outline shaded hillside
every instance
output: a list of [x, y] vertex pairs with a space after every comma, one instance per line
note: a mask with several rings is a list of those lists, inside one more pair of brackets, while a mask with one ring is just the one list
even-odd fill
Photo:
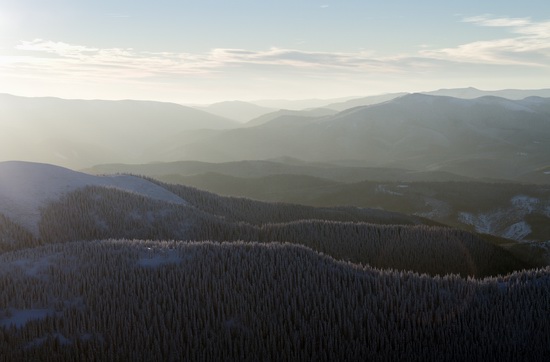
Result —
[[[336, 258], [378, 267], [443, 275], [449, 273], [483, 276], [506, 273], [531, 266], [520, 261], [507, 251], [473, 234], [448, 228], [410, 225], [415, 222], [420, 224], [420, 219], [377, 210], [346, 208], [317, 209], [305, 206], [268, 204], [242, 199], [228, 199], [187, 188], [172, 186], [172, 191], [189, 201], [189, 205], [171, 204], [112, 189], [90, 187], [73, 192], [46, 207], [43, 211], [40, 227], [40, 235], [44, 243], [53, 243], [110, 238], [127, 238], [165, 240], [195, 240], [288, 242], [307, 246]], [[409, 225], [394, 225], [404, 223]]]
[[517, 89], [508, 89], [487, 91], [478, 89], [471, 87], [467, 88], [462, 88], [440, 89], [435, 91], [425, 92], [421, 92], [424, 94], [439, 96], [447, 96], [468, 99], [472, 99], [487, 96], [493, 96], [505, 98], [513, 100], [521, 100], [528, 97], [536, 96], [550, 98], [550, 89], [523, 90]]
[[[115, 238], [169, 240], [196, 240], [290, 242], [308, 246], [337, 258], [380, 267], [434, 274], [454, 273], [481, 276], [510, 272], [532, 265], [523, 263], [505, 250], [474, 234], [441, 227], [427, 227], [437, 223], [423, 218], [375, 209], [351, 207], [327, 207], [321, 208], [281, 203], [267, 203], [244, 198], [223, 197], [181, 185], [170, 185], [131, 176], [101, 177], [88, 175], [50, 165], [15, 162], [1, 163], [0, 196], [10, 202], [2, 202], [5, 228], [3, 232], [7, 249], [32, 247], [39, 243], [57, 243], [87, 240]], [[27, 237], [25, 232], [33, 232], [36, 239]], [[19, 223], [19, 229], [8, 218]]]
[[[410, 182], [415, 181], [467, 181], [473, 179], [442, 171], [415, 171], [404, 169], [376, 167], [358, 167], [346, 166], [324, 163], [309, 162], [287, 157], [283, 157], [272, 160], [249, 160], [220, 163], [214, 163], [194, 161], [163, 162], [144, 164], [110, 164], [96, 165], [82, 171], [93, 174], [103, 174], [126, 173], [152, 177], [174, 182], [180, 181], [177, 176], [193, 176], [208, 179], [201, 174], [213, 173], [237, 177], [237, 180], [227, 179], [229, 185], [243, 182], [243, 178], [256, 178], [276, 175], [280, 177], [285, 175], [308, 176], [349, 183], [367, 180], [376, 181]], [[188, 182], [193, 182], [193, 178], [187, 178]], [[199, 186], [199, 180], [195, 185]]]
[[0, 255], [0, 355], [7, 360], [41, 360], [45, 361], [106, 360], [185, 360], [389, 360], [448, 361], [463, 361], [471, 358], [542, 361], [549, 355], [550, 330], [548, 305], [550, 292], [550, 270], [544, 269], [515, 273], [506, 277], [478, 280], [453, 277], [433, 278], [416, 274], [381, 271], [333, 260], [303, 247], [275, 244], [268, 245], [235, 243], [227, 244], [105, 240], [101, 241], [61, 244]]
[[550, 191], [544, 185], [529, 185], [498, 183], [460, 182], [393, 182], [365, 181], [357, 183], [340, 183], [323, 179], [300, 175], [276, 175], [257, 178], [245, 178], [210, 173], [186, 177], [174, 175], [156, 176], [159, 180], [187, 185], [223, 195], [244, 197], [273, 202], [288, 202], [307, 205], [329, 207], [342, 205], [374, 208], [411, 215], [416, 215], [449, 225], [516, 240], [535, 240], [544, 241], [550, 239]]
[[341, 102], [332, 103], [326, 106], [327, 108], [336, 110], [337, 111], [342, 111], [353, 108], [372, 105], [389, 101], [402, 96], [406, 95], [407, 93], [402, 92], [400, 93], [394, 93], [363, 97], [361, 98], [357, 98]]

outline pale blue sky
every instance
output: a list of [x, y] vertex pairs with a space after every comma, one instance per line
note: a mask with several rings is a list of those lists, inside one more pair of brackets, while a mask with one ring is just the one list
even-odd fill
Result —
[[0, 92], [32, 96], [50, 95], [68, 98], [147, 99], [192, 103], [239, 99], [246, 100], [273, 98], [325, 98], [472, 86], [484, 89], [515, 88], [550, 88], [550, 1], [452, 1], [280, 0], [275, 1], [251, 0], [152, 1], [132, 0], [0, 0]]

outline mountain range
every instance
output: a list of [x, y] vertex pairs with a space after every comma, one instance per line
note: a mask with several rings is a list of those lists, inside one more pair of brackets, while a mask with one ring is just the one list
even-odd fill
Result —
[[1, 120], [4, 132], [0, 136], [0, 151], [3, 159], [33, 160], [76, 168], [83, 168], [102, 163], [138, 163], [188, 160], [214, 162], [275, 159], [290, 156], [309, 161], [348, 165], [427, 171], [448, 172], [469, 178], [545, 183], [550, 175], [548, 171], [550, 123], [550, 99], [532, 96], [521, 100], [513, 100], [491, 96], [469, 99], [419, 94], [408, 94], [380, 103], [348, 109], [335, 113], [328, 109], [301, 111], [281, 111], [261, 116], [244, 125], [206, 112], [175, 104], [137, 101], [90, 101], [16, 97], [7, 95], [0, 96]]
[[319, 118], [305, 117], [280, 117], [256, 127], [242, 128], [213, 132], [198, 141], [194, 141], [194, 135], [182, 133], [179, 138], [174, 138], [157, 147], [158, 159], [173, 161], [180, 160], [195, 160], [213, 162], [222, 162], [252, 159], [269, 159], [287, 156], [292, 156], [308, 161], [338, 163], [344, 161], [350, 161], [367, 166], [401, 168], [420, 171], [433, 170], [449, 172], [468, 177], [517, 180], [529, 174], [544, 178], [550, 154], [550, 144], [546, 141], [550, 136], [550, 98], [531, 97], [517, 101], [494, 97], [484, 97], [470, 100], [419, 94], [411, 94], [382, 103], [369, 106], [352, 108], [334, 115]]
[[0, 153], [3, 160], [25, 160], [52, 163], [77, 168], [114, 159], [129, 161], [144, 160], [144, 148], [153, 141], [184, 130], [205, 128], [212, 129], [231, 128], [237, 126], [237, 122], [202, 111], [172, 103], [127, 100], [121, 101], [86, 100], [70, 100], [54, 98], [31, 98], [0, 94], [0, 123], [2, 130], [0, 137]]

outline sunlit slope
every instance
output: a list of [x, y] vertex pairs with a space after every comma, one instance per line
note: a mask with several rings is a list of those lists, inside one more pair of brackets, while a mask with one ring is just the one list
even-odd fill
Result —
[[235, 127], [238, 123], [206, 112], [172, 103], [127, 100], [121, 101], [81, 100], [70, 100], [54, 98], [29, 98], [0, 94], [0, 151], [1, 161], [13, 159], [46, 162], [71, 167], [80, 168], [100, 162], [140, 162], [147, 158], [144, 152], [153, 142], [168, 135], [186, 130], [207, 128], [220, 129]]
[[443, 96], [447, 96], [466, 99], [472, 99], [487, 96], [494, 96], [514, 100], [520, 100], [532, 96], [550, 98], [550, 89], [536, 89], [531, 90], [513, 89], [489, 90], [482, 90], [472, 87], [468, 87], [466, 88], [459, 88], [441, 89], [422, 93], [430, 95]]
[[64, 195], [87, 186], [98, 186], [114, 188], [170, 203], [185, 204], [184, 200], [161, 187], [146, 180], [132, 176], [93, 176], [52, 165], [37, 163], [14, 161], [0, 162], [0, 213], [37, 235], [41, 211], [50, 202], [58, 200]]
[[237, 121], [241, 123], [245, 123], [255, 118], [271, 112], [276, 111], [276, 109], [260, 106], [252, 103], [239, 101], [227, 101], [215, 103], [207, 106], [198, 106], [194, 108], [201, 110], [229, 119]]
[[526, 271], [503, 277], [478, 280], [453, 277], [433, 278], [416, 274], [376, 270], [338, 261], [303, 247], [279, 244], [146, 242], [106, 240], [60, 244], [0, 255], [0, 283], [3, 287], [0, 297], [0, 355], [7, 360], [31, 360], [49, 358], [56, 361], [92, 360], [142, 360], [328, 360], [400, 360], [407, 355], [423, 361], [462, 361], [474, 356], [490, 361], [498, 353], [499, 360], [520, 360], [543, 361], [548, 356], [550, 271], [546, 269]]
[[252, 127], [261, 125], [269, 122], [276, 121], [272, 123], [279, 124], [285, 122], [292, 122], [296, 123], [305, 121], [303, 119], [311, 118], [320, 117], [330, 116], [336, 114], [338, 111], [327, 108], [315, 108], [310, 110], [295, 111], [283, 109], [265, 114], [250, 120], [250, 121], [245, 124], [246, 127]]

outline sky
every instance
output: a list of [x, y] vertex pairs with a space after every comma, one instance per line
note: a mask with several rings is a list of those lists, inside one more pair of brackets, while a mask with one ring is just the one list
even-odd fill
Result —
[[49, 96], [86, 99], [141, 99], [193, 104], [233, 100], [333, 98], [400, 92], [428, 91], [443, 88], [475, 87], [486, 90], [501, 89], [550, 89], [550, 0], [450, 1], [397, 0], [387, 1], [355, 0], [149, 0], [0, 0], [0, 92], [26, 96]]

